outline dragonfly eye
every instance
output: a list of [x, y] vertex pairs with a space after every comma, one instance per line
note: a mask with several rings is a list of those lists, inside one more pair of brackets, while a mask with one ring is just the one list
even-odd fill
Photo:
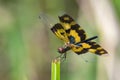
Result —
[[58, 47], [58, 52], [61, 53], [65, 53], [65, 49], [61, 47], [59, 49]]

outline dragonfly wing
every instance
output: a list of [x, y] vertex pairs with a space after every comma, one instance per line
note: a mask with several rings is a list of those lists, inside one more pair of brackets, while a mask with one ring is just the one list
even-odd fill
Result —
[[70, 41], [70, 43], [74, 44], [85, 40], [86, 39], [86, 35], [84, 30], [80, 27], [81, 26], [75, 23], [77, 22], [73, 21], [75, 20], [71, 18], [73, 17], [68, 16], [70, 15], [65, 14], [64, 15], [59, 17], [59, 19], [61, 23], [61, 24], [64, 28], [67, 34]]
[[79, 55], [79, 54], [83, 54], [84, 53], [89, 52], [99, 55], [107, 54], [107, 51], [100, 46], [100, 45], [95, 42], [88, 42], [84, 43], [80, 43], [82, 44], [79, 46], [76, 45], [72, 46], [72, 50]]
[[60, 23], [58, 23], [54, 25], [51, 29], [54, 34], [59, 38], [65, 42], [69, 42], [68, 37], [63, 27]]
[[88, 50], [89, 52], [94, 53], [98, 55], [108, 54], [109, 53], [98, 44], [95, 42], [89, 42], [87, 43], [91, 46]]
[[78, 46], [80, 47], [76, 46], [73, 46], [75, 47], [72, 47], [73, 52], [74, 52], [79, 55], [82, 54], [86, 53], [87, 51], [88, 53], [88, 50], [83, 48], [83, 47]]

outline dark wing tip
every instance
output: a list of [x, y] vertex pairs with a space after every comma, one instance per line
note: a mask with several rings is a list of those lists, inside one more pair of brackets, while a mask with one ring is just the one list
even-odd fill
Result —
[[100, 50], [97, 50], [95, 53], [95, 54], [100, 55], [108, 54], [109, 53], [105, 50], [104, 49]]
[[67, 14], [63, 14], [65, 15], [59, 16], [58, 17], [61, 22], [70, 23], [75, 20]]
[[51, 29], [55, 28], [58, 29], [64, 29], [60, 23], [58, 23], [54, 25]]

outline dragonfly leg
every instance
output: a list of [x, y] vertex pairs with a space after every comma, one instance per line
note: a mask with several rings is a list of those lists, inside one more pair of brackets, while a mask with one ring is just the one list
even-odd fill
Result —
[[57, 57], [56, 58], [56, 59], [60, 59], [61, 62], [64, 62], [66, 59], [66, 55], [68, 54], [64, 53], [62, 54]]

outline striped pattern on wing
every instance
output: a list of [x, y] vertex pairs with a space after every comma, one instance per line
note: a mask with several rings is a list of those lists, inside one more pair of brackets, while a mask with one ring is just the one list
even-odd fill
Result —
[[63, 27], [60, 23], [58, 23], [54, 25], [51, 29], [54, 34], [59, 38], [65, 42], [69, 42], [68, 37]]
[[81, 43], [81, 45], [80, 46], [74, 45], [73, 44], [72, 49], [76, 54], [80, 55], [81, 54], [87, 53], [85, 52], [90, 52], [98, 55], [107, 54], [107, 51], [103, 49], [100, 45], [95, 42], [87, 42], [85, 43]]
[[76, 23], [69, 15], [65, 14], [64, 15], [59, 17], [59, 19], [61, 23], [61, 24], [64, 28], [68, 36], [70, 43], [74, 44], [85, 40], [86, 39], [86, 35], [84, 30], [79, 26], [81, 25], [76, 24]]

